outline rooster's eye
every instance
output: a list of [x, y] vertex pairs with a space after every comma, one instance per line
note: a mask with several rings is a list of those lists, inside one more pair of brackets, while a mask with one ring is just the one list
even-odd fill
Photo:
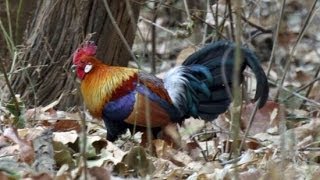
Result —
[[86, 73], [90, 72], [92, 68], [92, 64], [87, 64], [86, 66], [85, 64], [84, 72]]

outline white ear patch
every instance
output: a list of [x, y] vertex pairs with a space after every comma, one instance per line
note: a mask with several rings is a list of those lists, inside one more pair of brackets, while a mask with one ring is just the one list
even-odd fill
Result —
[[84, 70], [85, 73], [89, 73], [92, 69], [93, 65], [92, 67], [92, 64], [87, 64], [84, 69]]

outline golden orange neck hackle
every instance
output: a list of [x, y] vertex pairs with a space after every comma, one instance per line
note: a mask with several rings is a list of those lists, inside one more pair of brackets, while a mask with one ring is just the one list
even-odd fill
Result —
[[138, 73], [137, 69], [123, 67], [109, 66], [99, 62], [100, 61], [90, 61], [93, 66], [92, 70], [88, 73], [87, 73], [81, 83], [81, 90], [84, 101], [88, 109], [92, 114], [92, 115], [96, 117], [100, 117], [104, 106], [107, 102], [111, 100], [112, 96], [116, 89], [122, 85], [122, 83], [128, 80], [133, 77]]

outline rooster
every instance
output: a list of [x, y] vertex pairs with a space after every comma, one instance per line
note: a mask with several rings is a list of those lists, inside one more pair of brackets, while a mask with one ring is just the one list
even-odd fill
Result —
[[[161, 128], [173, 123], [181, 123], [185, 119], [189, 117], [200, 118], [208, 121], [212, 121], [220, 114], [225, 112], [228, 108], [231, 102], [230, 89], [232, 86], [232, 78], [234, 62], [235, 47], [234, 43], [227, 41], [219, 41], [207, 45], [203, 48], [191, 55], [179, 66], [175, 67], [168, 71], [163, 79], [134, 68], [111, 66], [105, 64], [95, 57], [97, 46], [92, 42], [86, 42], [73, 53], [73, 66], [75, 66], [77, 76], [81, 81], [81, 92], [86, 106], [91, 114], [95, 117], [103, 119], [107, 130], [107, 139], [114, 142], [119, 136], [125, 132], [127, 128], [131, 129], [135, 126], [140, 127], [144, 127]], [[269, 89], [266, 76], [255, 55], [252, 51], [246, 48], [241, 48], [244, 59], [241, 65], [241, 73], [239, 77], [241, 83], [243, 80], [243, 71], [248, 66], [253, 72], [257, 80], [256, 92], [254, 98], [260, 108], [267, 102]], [[149, 112], [149, 116], [145, 115]]]

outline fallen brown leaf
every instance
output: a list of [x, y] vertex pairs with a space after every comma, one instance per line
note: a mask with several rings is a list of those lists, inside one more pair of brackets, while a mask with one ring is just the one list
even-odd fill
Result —
[[28, 141], [20, 138], [17, 132], [17, 130], [11, 127], [5, 129], [3, 135], [8, 138], [15, 143], [19, 145], [19, 160], [28, 164], [32, 164], [34, 160], [35, 156], [34, 150], [31, 141]]
[[181, 50], [177, 57], [176, 61], [176, 65], [181, 65], [185, 59], [197, 50], [196, 47], [192, 46], [190, 46], [186, 48], [182, 50]]
[[0, 149], [6, 146], [10, 145], [7, 138], [2, 135], [0, 135]]
[[135, 146], [137, 147], [133, 147], [123, 158], [122, 162], [126, 164], [127, 165], [129, 170], [134, 170], [134, 174], [144, 177], [148, 174], [151, 174], [156, 170], [152, 162], [148, 157], [147, 159], [147, 154], [144, 148], [140, 146]]
[[169, 151], [172, 151], [172, 147], [168, 145], [169, 144], [165, 141], [160, 139], [156, 139], [152, 141], [153, 146], [156, 154], [156, 157], [160, 158], [167, 159], [170, 154], [169, 155]]
[[259, 170], [255, 168], [250, 168], [246, 171], [242, 172], [239, 173], [239, 179], [242, 180], [254, 180], [258, 179], [262, 176], [262, 172]]
[[9, 178], [7, 174], [1, 171], [0, 172], [0, 179], [3, 180], [9, 180]]
[[[280, 118], [278, 113], [279, 105], [278, 103], [271, 101], [267, 101], [267, 103], [262, 108], [258, 110], [256, 114], [252, 125], [248, 134], [252, 136], [258, 133], [266, 132], [266, 130], [272, 127], [280, 125], [279, 124]], [[250, 117], [254, 109], [255, 105], [256, 104], [248, 104], [243, 107], [241, 122], [242, 129], [245, 130], [247, 127], [249, 123]]]
[[73, 157], [72, 157], [74, 153], [73, 150], [68, 147], [64, 144], [60, 142], [53, 141], [53, 146], [55, 154], [54, 155], [54, 159], [56, 163], [57, 166], [60, 167], [65, 164], [66, 164], [70, 167], [74, 167], [75, 163], [74, 165]]
[[45, 173], [40, 173], [38, 174], [28, 174], [23, 177], [25, 179], [40, 180], [49, 180], [53, 179], [49, 174]]
[[64, 144], [71, 143], [75, 143], [79, 136], [79, 134], [74, 130], [70, 131], [62, 132], [54, 132], [53, 135], [53, 140], [57, 142], [60, 142]]
[[91, 175], [92, 176], [97, 180], [109, 180], [111, 179], [110, 174], [110, 173], [107, 169], [100, 167], [91, 167], [93, 168], [89, 168], [89, 172]]
[[60, 120], [56, 121], [53, 125], [53, 131], [56, 132], [62, 132], [74, 130], [77, 132], [80, 132], [81, 130], [81, 124], [80, 126], [79, 121], [75, 120]]

